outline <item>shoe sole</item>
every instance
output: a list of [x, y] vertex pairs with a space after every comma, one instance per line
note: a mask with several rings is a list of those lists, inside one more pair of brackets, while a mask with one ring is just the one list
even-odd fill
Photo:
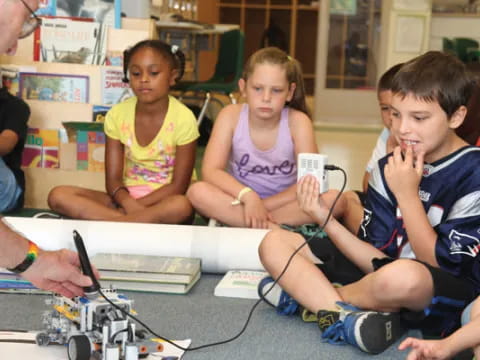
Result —
[[354, 332], [355, 340], [360, 349], [367, 353], [376, 354], [382, 353], [384, 351], [399, 339], [406, 331], [401, 322], [400, 315], [397, 313], [389, 313], [367, 312], [359, 317], [356, 322]]

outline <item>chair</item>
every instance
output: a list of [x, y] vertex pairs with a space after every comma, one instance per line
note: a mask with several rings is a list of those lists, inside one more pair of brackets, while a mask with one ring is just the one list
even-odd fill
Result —
[[184, 96], [186, 92], [204, 93], [203, 104], [197, 119], [197, 124], [200, 125], [202, 121], [208, 106], [211, 101], [216, 101], [224, 106], [222, 101], [212, 96], [212, 93], [218, 93], [226, 95], [230, 98], [231, 103], [237, 103], [233, 93], [237, 87], [238, 81], [242, 75], [244, 52], [244, 34], [239, 30], [232, 30], [224, 33], [221, 37], [219, 48], [219, 54], [215, 68], [215, 72], [211, 78], [203, 82], [181, 82], [172, 89], [182, 92], [179, 98], [191, 98], [198, 99], [202, 97], [196, 95], [192, 97]]
[[465, 63], [468, 62], [469, 58], [469, 53], [472, 52], [479, 50], [479, 44], [476, 40], [468, 38], [455, 38], [455, 46], [457, 55], [461, 61]]
[[442, 38], [442, 48], [443, 52], [448, 53], [455, 55], [457, 55], [456, 51], [455, 44], [454, 40], [447, 38], [443, 37], [445, 38]]

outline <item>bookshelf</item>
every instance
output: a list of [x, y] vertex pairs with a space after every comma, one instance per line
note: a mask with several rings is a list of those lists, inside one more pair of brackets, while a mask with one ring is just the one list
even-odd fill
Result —
[[217, 4], [220, 23], [238, 24], [245, 33], [245, 59], [261, 47], [263, 33], [272, 23], [276, 25], [277, 34], [286, 40], [281, 42], [286, 44], [285, 50], [302, 64], [307, 94], [313, 94], [315, 86], [315, 73], [318, 19], [319, 19], [319, 2], [307, 0], [219, 0]]
[[[36, 72], [77, 75], [85, 75], [89, 77], [89, 103], [74, 103], [33, 100], [26, 100], [31, 110], [31, 115], [28, 125], [33, 128], [52, 129], [62, 129], [62, 122], [73, 121], [92, 121], [92, 105], [102, 105], [101, 77], [102, 69], [108, 68], [122, 70], [118, 67], [77, 64], [33, 62], [33, 51], [34, 41], [32, 36], [20, 41], [16, 56], [0, 56], [0, 64], [10, 64], [16, 66], [31, 66], [35, 68]], [[23, 168], [26, 180], [25, 207], [48, 208], [47, 197], [50, 190], [54, 187], [60, 185], [75, 185], [100, 190], [105, 190], [105, 176], [103, 172], [41, 168]], [[154, 20], [144, 19], [122, 18], [122, 29], [109, 28], [107, 44], [107, 52], [119, 52], [141, 40], [158, 37]]]

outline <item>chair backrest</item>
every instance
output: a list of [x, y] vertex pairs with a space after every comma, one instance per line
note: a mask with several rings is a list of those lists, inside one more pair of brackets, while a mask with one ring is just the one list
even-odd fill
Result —
[[243, 69], [244, 47], [244, 34], [239, 30], [232, 30], [222, 34], [219, 47], [219, 53], [214, 74], [208, 82], [236, 82], [240, 79]]
[[447, 38], [443, 37], [445, 38], [442, 38], [442, 48], [443, 52], [452, 54], [456, 55], [456, 51], [455, 44], [454, 40]]
[[469, 51], [474, 50], [478, 50], [479, 48], [479, 44], [476, 40], [468, 38], [455, 38], [455, 46], [457, 55], [462, 62], [467, 62], [468, 60], [468, 55]]

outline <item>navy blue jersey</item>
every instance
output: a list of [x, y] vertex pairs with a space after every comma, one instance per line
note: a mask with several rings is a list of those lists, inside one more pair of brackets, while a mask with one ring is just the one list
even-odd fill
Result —
[[[480, 290], [480, 259], [478, 255], [480, 248], [480, 147], [467, 146], [433, 163], [424, 165], [424, 173], [419, 186], [419, 196], [426, 212], [430, 223], [438, 236], [435, 248], [437, 262], [441, 268], [453, 274], [473, 281]], [[363, 219], [358, 236], [376, 247], [392, 258], [414, 258], [415, 256], [408, 241], [408, 237], [396, 199], [388, 187], [383, 172], [389, 156], [381, 159], [372, 172], [367, 193]]]

